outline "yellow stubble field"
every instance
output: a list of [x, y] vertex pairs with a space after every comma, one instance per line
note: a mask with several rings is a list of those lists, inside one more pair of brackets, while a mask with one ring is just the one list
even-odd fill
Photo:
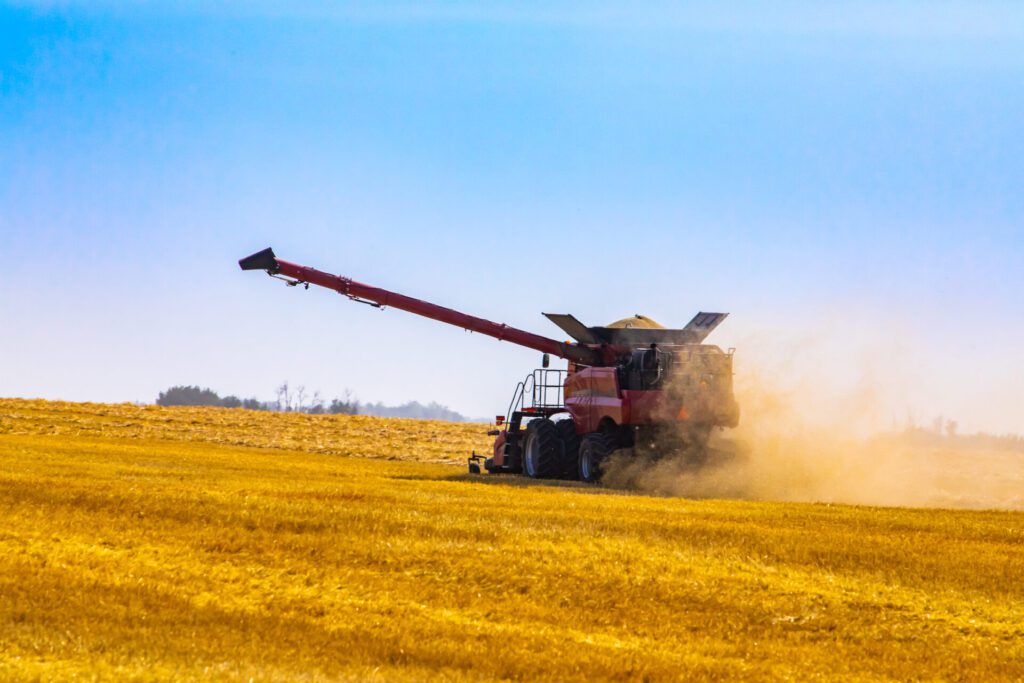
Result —
[[517, 477], [472, 477], [458, 463], [469, 449], [487, 447], [482, 426], [362, 417], [286, 415], [219, 409], [172, 409], [0, 399], [0, 679], [268, 680], [581, 679], [1011, 680], [1024, 678], [1024, 513], [906, 509], [650, 497], [569, 483], [531, 483]]

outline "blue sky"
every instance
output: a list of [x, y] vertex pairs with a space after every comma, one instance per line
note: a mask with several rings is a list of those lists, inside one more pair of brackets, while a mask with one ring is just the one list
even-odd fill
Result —
[[341, 3], [145, 3], [9, 3], [0, 7], [0, 250], [7, 264], [0, 304], [0, 394], [87, 400], [149, 400], [171, 383], [201, 383], [223, 392], [268, 397], [283, 379], [336, 395], [347, 387], [368, 401], [438, 400], [472, 416], [501, 413], [516, 380], [536, 363], [536, 354], [393, 311], [381, 313], [320, 292], [298, 292], [236, 269], [237, 258], [271, 244], [284, 257], [558, 337], [540, 311], [571, 312], [594, 325], [639, 312], [681, 326], [699, 309], [732, 312], [711, 341], [738, 348], [737, 372], [771, 372], [835, 385], [835, 392], [875, 382], [881, 413], [927, 419], [941, 412], [974, 429], [1024, 432], [1024, 7], [1017, 3], [749, 3], [643, 4], [577, 3]]

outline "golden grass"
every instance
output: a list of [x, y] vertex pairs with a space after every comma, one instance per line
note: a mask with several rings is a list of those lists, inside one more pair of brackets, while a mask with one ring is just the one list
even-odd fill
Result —
[[41, 434], [71, 436], [114, 436], [127, 439], [170, 440], [297, 450], [314, 453], [424, 462], [464, 463], [472, 450], [490, 455], [492, 438], [486, 436], [487, 427], [482, 424], [340, 415], [315, 415], [201, 407], [181, 407], [165, 408], [153, 405], [80, 403], [0, 398], [0, 434]]
[[[317, 453], [273, 447], [286, 438], [301, 441], [299, 417], [213, 410], [164, 410], [4, 400], [0, 410], [0, 678], [203, 679], [670, 679], [1022, 679], [1024, 673], [1024, 517], [1021, 513], [918, 510], [653, 498], [567, 484], [534, 485], [512, 477], [473, 478], [450, 465], [329, 456], [323, 453], [356, 453], [436, 460], [476, 438], [465, 426], [409, 421], [377, 421], [339, 416], [307, 424], [335, 430], [312, 443]], [[419, 426], [436, 432], [430, 439], [417, 438]], [[454, 449], [437, 442], [450, 429]]]

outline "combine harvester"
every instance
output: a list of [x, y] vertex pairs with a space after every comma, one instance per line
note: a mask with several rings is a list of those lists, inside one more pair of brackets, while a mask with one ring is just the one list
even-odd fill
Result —
[[[587, 327], [569, 314], [543, 314], [576, 341], [562, 342], [277, 258], [270, 247], [238, 261], [243, 270], [263, 270], [291, 286], [315, 284], [378, 308], [393, 307], [543, 352], [542, 368], [532, 371], [516, 388], [506, 416], [498, 416], [492, 457], [469, 456], [469, 471], [479, 474], [481, 461], [487, 472], [525, 473], [534, 478], [577, 478], [590, 482], [600, 479], [603, 462], [616, 450], [654, 442], [659, 431], [679, 437], [689, 458], [700, 463], [712, 428], [737, 426], [740, 412], [732, 390], [732, 353], [702, 342], [728, 314], [700, 312], [683, 329], [667, 329], [640, 314], [603, 327]], [[568, 360], [567, 370], [549, 369], [551, 355]]]

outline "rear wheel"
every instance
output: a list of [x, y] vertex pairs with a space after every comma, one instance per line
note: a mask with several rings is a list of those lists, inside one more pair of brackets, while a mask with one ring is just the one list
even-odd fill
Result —
[[554, 423], [558, 432], [562, 449], [561, 468], [563, 477], [567, 479], [576, 479], [578, 475], [578, 458], [580, 439], [576, 432], [575, 424], [572, 419], [564, 419]]
[[578, 473], [581, 480], [588, 482], [597, 482], [602, 476], [602, 466], [614, 449], [614, 444], [610, 436], [600, 433], [592, 433], [583, 437], [580, 443], [578, 459]]
[[523, 471], [532, 478], [557, 478], [561, 472], [561, 457], [562, 451], [558, 431], [554, 422], [546, 418], [532, 420], [528, 426], [523, 452]]

